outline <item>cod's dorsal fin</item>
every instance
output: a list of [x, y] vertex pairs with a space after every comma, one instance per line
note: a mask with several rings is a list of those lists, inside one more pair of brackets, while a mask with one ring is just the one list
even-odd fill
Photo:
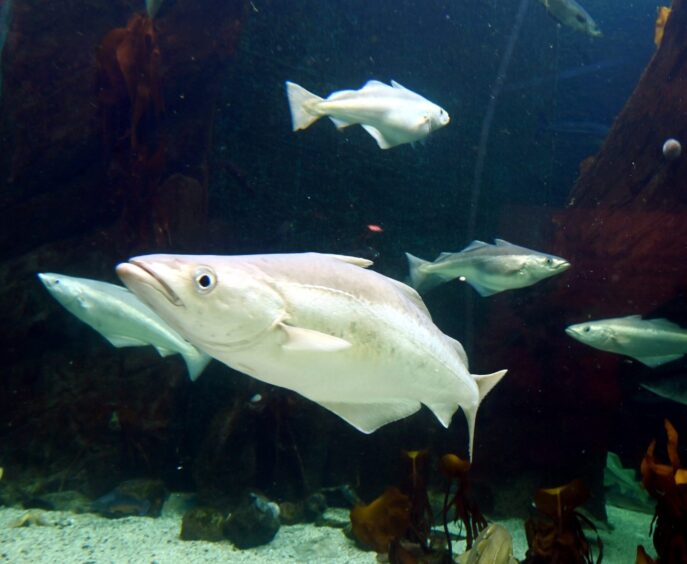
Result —
[[504, 369], [490, 374], [482, 375], [473, 374], [472, 376], [478, 386], [479, 392], [479, 400], [480, 404], [484, 398], [503, 377], [506, 373], [508, 371]]
[[349, 256], [345, 255], [331, 254], [325, 254], [325, 256], [363, 268], [367, 268], [373, 265], [373, 261], [367, 259], [356, 257]]
[[435, 262], [448, 258], [455, 254], [456, 253], [446, 252], [441, 252], [435, 260]]
[[647, 322], [651, 323], [654, 327], [665, 330], [676, 331], [685, 330], [675, 323], [667, 319], [663, 318], [658, 318], [656, 319], [647, 320]]
[[467, 369], [469, 365], [467, 355], [462, 344], [457, 340], [447, 335], [443, 335], [452, 347], [458, 354]]
[[347, 340], [331, 335], [314, 330], [299, 327], [295, 327], [282, 322], [277, 325], [284, 332], [286, 337], [282, 345], [282, 349], [286, 351], [311, 352], [335, 352], [349, 348], [353, 345]]
[[514, 246], [513, 244], [505, 240], [496, 238], [495, 240], [494, 238], [494, 242], [496, 246]]
[[414, 96], [418, 96], [418, 94], [414, 92], [406, 87], [405, 87], [396, 81], [395, 80], [391, 80], [390, 82], [392, 87], [397, 89], [402, 90], [414, 95]]
[[424, 302], [419, 294], [415, 289], [408, 285], [404, 283], [394, 279], [388, 278], [405, 296], [407, 298], [431, 319], [431, 315]]
[[469, 245], [464, 248], [461, 252], [465, 253], [466, 252], [470, 252], [490, 246], [489, 244], [483, 241], [479, 240], [473, 240]]
[[377, 87], [381, 86], [389, 88], [388, 87], [388, 85], [380, 81], [375, 79], [370, 79], [372, 80], [368, 80], [363, 86], [362, 89], [364, 89], [370, 87]]

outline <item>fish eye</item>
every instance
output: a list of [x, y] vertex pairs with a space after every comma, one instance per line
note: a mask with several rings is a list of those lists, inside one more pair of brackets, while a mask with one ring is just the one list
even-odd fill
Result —
[[194, 275], [194, 283], [197, 291], [201, 293], [206, 293], [212, 290], [216, 284], [216, 275], [212, 269], [206, 267], [202, 267], [197, 269]]
[[583, 328], [583, 332], [588, 333], [591, 331], [591, 327], [590, 326], [586, 326]]
[[581, 23], [586, 23], [586, 17], [580, 14], [578, 14], [575, 16], [577, 20]]
[[553, 259], [549, 257], [547, 257], [545, 262], [546, 262], [547, 265], [553, 265]]

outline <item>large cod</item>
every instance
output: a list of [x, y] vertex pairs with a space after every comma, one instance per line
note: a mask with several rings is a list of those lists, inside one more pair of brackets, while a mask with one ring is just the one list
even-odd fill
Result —
[[268, 383], [291, 389], [340, 416], [363, 433], [370, 433], [384, 425], [416, 413], [424, 403], [447, 428], [457, 408], [462, 407], [467, 419], [472, 453], [476, 414], [481, 401], [506, 373], [506, 369], [487, 375], [471, 375], [462, 345], [438, 330], [417, 292], [406, 285], [365, 268], [373, 263], [360, 258], [312, 253], [234, 256], [152, 255], [133, 258], [117, 266], [117, 272], [126, 286], [192, 344], [230, 367]]

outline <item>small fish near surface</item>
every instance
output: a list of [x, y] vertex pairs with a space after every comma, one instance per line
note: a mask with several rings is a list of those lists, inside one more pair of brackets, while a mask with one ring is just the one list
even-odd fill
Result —
[[174, 331], [153, 311], [126, 288], [105, 282], [53, 273], [39, 273], [38, 277], [49, 292], [65, 309], [98, 332], [115, 347], [145, 346], [152, 345], [162, 357], [179, 353], [185, 361], [191, 380], [195, 380], [209, 363], [210, 357], [197, 349]]
[[597, 25], [592, 18], [583, 7], [574, 0], [539, 0], [546, 8], [549, 14], [561, 24], [574, 30], [583, 33], [592, 37], [600, 37], [602, 33]]
[[285, 82], [294, 131], [305, 129], [322, 117], [328, 117], [340, 129], [359, 123], [375, 140], [381, 149], [387, 149], [403, 144], [422, 140], [432, 132], [448, 124], [450, 120], [448, 113], [439, 106], [392, 80], [390, 86], [376, 80], [369, 80], [360, 90], [346, 90], [334, 92], [324, 99], [291, 82]]
[[313, 253], [231, 256], [151, 255], [137, 257], [117, 266], [117, 273], [126, 285], [190, 342], [227, 365], [264, 382], [290, 389], [331, 411], [362, 432], [370, 433], [387, 424], [414, 414], [424, 403], [447, 428], [455, 411], [461, 406], [468, 421], [471, 451], [476, 415], [480, 402], [505, 374], [505, 369], [488, 375], [471, 375], [463, 346], [437, 329], [419, 295], [409, 286], [370, 270], [371, 261], [354, 257]]
[[587, 345], [601, 350], [631, 357], [652, 368], [682, 358], [687, 351], [687, 331], [676, 324], [666, 319], [657, 319], [645, 320], [639, 315], [633, 315], [625, 317], [597, 320], [571, 325], [566, 329], [566, 333], [573, 338]]
[[490, 296], [503, 291], [528, 287], [544, 279], [560, 273], [568, 269], [571, 265], [565, 259], [512, 244], [502, 239], [495, 239], [495, 245], [476, 240], [458, 253], [441, 253], [433, 263], [406, 253], [409, 264], [411, 284], [421, 293], [454, 279], [459, 279], [468, 283], [483, 297]]

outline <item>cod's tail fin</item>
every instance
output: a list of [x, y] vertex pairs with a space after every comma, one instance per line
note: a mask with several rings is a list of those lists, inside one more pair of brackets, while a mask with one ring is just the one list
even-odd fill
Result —
[[286, 84], [287, 96], [291, 114], [293, 131], [305, 129], [320, 118], [322, 116], [312, 111], [313, 105], [318, 102], [324, 99], [314, 94], [297, 84], [287, 81]]
[[471, 461], [474, 443], [474, 437], [476, 418], [479, 406], [485, 397], [491, 390], [503, 377], [508, 371], [504, 369], [487, 375], [472, 375], [479, 389], [479, 401], [474, 407], [468, 408], [462, 407], [467, 421], [469, 434], [469, 457]]
[[411, 286], [419, 292], [424, 292], [438, 285], [442, 282], [439, 278], [425, 272], [423, 268], [426, 265], [431, 264], [431, 262], [420, 258], [406, 252], [409, 268], [409, 281]]

